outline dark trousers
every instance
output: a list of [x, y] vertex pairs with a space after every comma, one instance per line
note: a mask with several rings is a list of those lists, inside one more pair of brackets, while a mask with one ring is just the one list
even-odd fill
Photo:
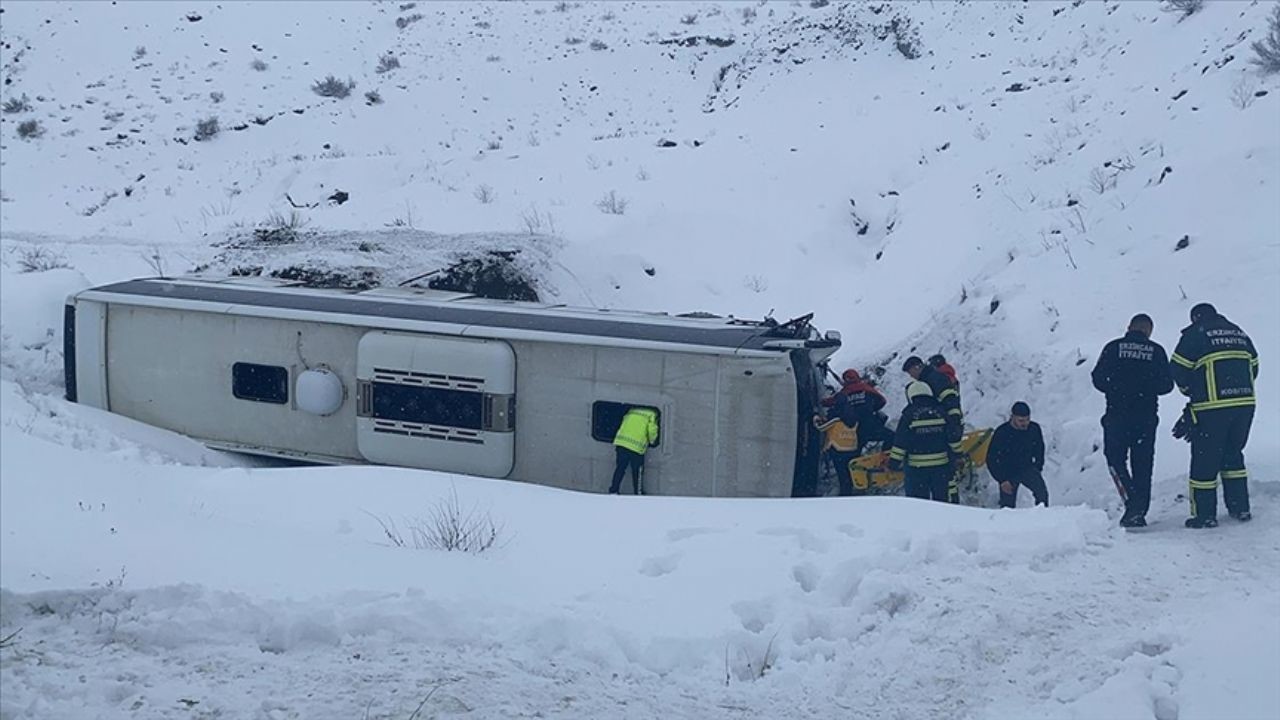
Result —
[[858, 428], [859, 439], [864, 447], [871, 442], [879, 441], [881, 445], [881, 450], [888, 451], [892, 445], [895, 436], [894, 431], [890, 429], [877, 417], [872, 419], [860, 421]]
[[854, 451], [839, 451], [834, 449], [828, 450], [828, 455], [834, 467], [837, 478], [840, 496], [851, 496], [855, 494], [849, 464], [853, 460], [859, 457], [859, 453]]
[[643, 495], [642, 475], [645, 456], [620, 446], [615, 446], [616, 454], [615, 467], [609, 491], [611, 493], [619, 493], [622, 480], [626, 470], [630, 468], [634, 495]]
[[1104, 430], [1104, 453], [1112, 478], [1124, 488], [1126, 494], [1124, 519], [1144, 517], [1149, 510], [1154, 456], [1154, 443], [1159, 417], [1153, 413], [1136, 413], [1129, 415], [1110, 412], [1101, 419]]
[[944, 466], [925, 468], [915, 468], [907, 466], [904, 472], [904, 491], [907, 497], [922, 499], [930, 499], [941, 502], [949, 502], [949, 487], [954, 477], [952, 467], [950, 464]]
[[1016, 507], [1017, 492], [1020, 486], [1025, 486], [1032, 492], [1035, 503], [1048, 506], [1048, 498], [1047, 487], [1040, 471], [1034, 469], [1030, 469], [1012, 479], [1006, 479], [1012, 486], [1012, 493], [1005, 493], [1002, 487], [1000, 491], [999, 506], [1003, 508], [1012, 508]]
[[1197, 413], [1191, 436], [1191, 465], [1190, 469], [1191, 515], [1204, 519], [1216, 519], [1218, 478], [1221, 477], [1224, 501], [1229, 513], [1236, 514], [1250, 510], [1243, 450], [1247, 443], [1254, 412], [1253, 406], [1210, 410]]

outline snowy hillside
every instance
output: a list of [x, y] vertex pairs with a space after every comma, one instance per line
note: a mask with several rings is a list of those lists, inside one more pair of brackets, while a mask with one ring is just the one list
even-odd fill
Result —
[[[1249, 457], [1257, 521], [1207, 536], [1184, 533], [1187, 446], [1167, 436], [1181, 403], [1163, 403], [1151, 533], [1129, 536], [1113, 530], [1117, 502], [1100, 451], [1102, 402], [1086, 377], [1099, 349], [1138, 311], [1155, 317], [1155, 339], [1171, 349], [1193, 303], [1209, 300], [1252, 335], [1265, 366], [1280, 346], [1280, 75], [1262, 76], [1249, 62], [1272, 3], [1211, 1], [1187, 18], [1145, 2], [817, 3], [0, 3], [0, 438], [0, 638], [22, 630], [0, 653], [0, 717], [408, 717], [426, 696], [420, 716], [679, 717], [1259, 718], [1280, 716], [1280, 618], [1280, 387], [1263, 371]], [[88, 285], [195, 268], [352, 272], [392, 283], [486, 250], [512, 250], [537, 293], [576, 305], [785, 318], [807, 312], [845, 338], [833, 367], [885, 368], [882, 384], [898, 409], [904, 355], [944, 352], [960, 372], [970, 424], [994, 425], [1022, 398], [1047, 434], [1052, 509], [1011, 513], [886, 499], [748, 502], [599, 498], [455, 476], [384, 469], [273, 469], [62, 400], [61, 300]], [[378, 519], [419, 516], [452, 491], [503, 523], [506, 543], [481, 557], [389, 547]], [[330, 75], [348, 97], [322, 97], [312, 89]]]

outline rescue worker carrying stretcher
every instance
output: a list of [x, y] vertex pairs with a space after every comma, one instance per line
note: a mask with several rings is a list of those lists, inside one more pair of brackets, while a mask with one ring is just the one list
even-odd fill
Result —
[[917, 379], [908, 385], [906, 391], [908, 403], [899, 421], [888, 463], [890, 469], [904, 471], [904, 492], [909, 497], [950, 503], [954, 485], [953, 466], [961, 455], [960, 438], [951, 439], [951, 424], [929, 385]]

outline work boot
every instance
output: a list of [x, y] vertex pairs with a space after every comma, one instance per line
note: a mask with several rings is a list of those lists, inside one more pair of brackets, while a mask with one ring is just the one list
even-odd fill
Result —
[[1184, 524], [1186, 528], [1199, 529], [1214, 528], [1218, 526], [1218, 521], [1214, 518], [1189, 517]]
[[1251, 512], [1246, 510], [1247, 511], [1235, 512], [1230, 513], [1230, 516], [1237, 520], [1241, 522], [1249, 522], [1252, 518]]
[[1133, 517], [1128, 517], [1120, 519], [1120, 526], [1127, 528], [1137, 528], [1146, 527], [1147, 523], [1144, 516], [1135, 516]]

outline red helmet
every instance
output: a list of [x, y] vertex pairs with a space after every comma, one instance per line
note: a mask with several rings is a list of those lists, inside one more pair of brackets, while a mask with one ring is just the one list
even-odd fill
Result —
[[842, 374], [842, 381], [846, 384], [856, 383], [861, 381], [861, 378], [858, 372], [854, 369], [850, 368], [845, 370]]

